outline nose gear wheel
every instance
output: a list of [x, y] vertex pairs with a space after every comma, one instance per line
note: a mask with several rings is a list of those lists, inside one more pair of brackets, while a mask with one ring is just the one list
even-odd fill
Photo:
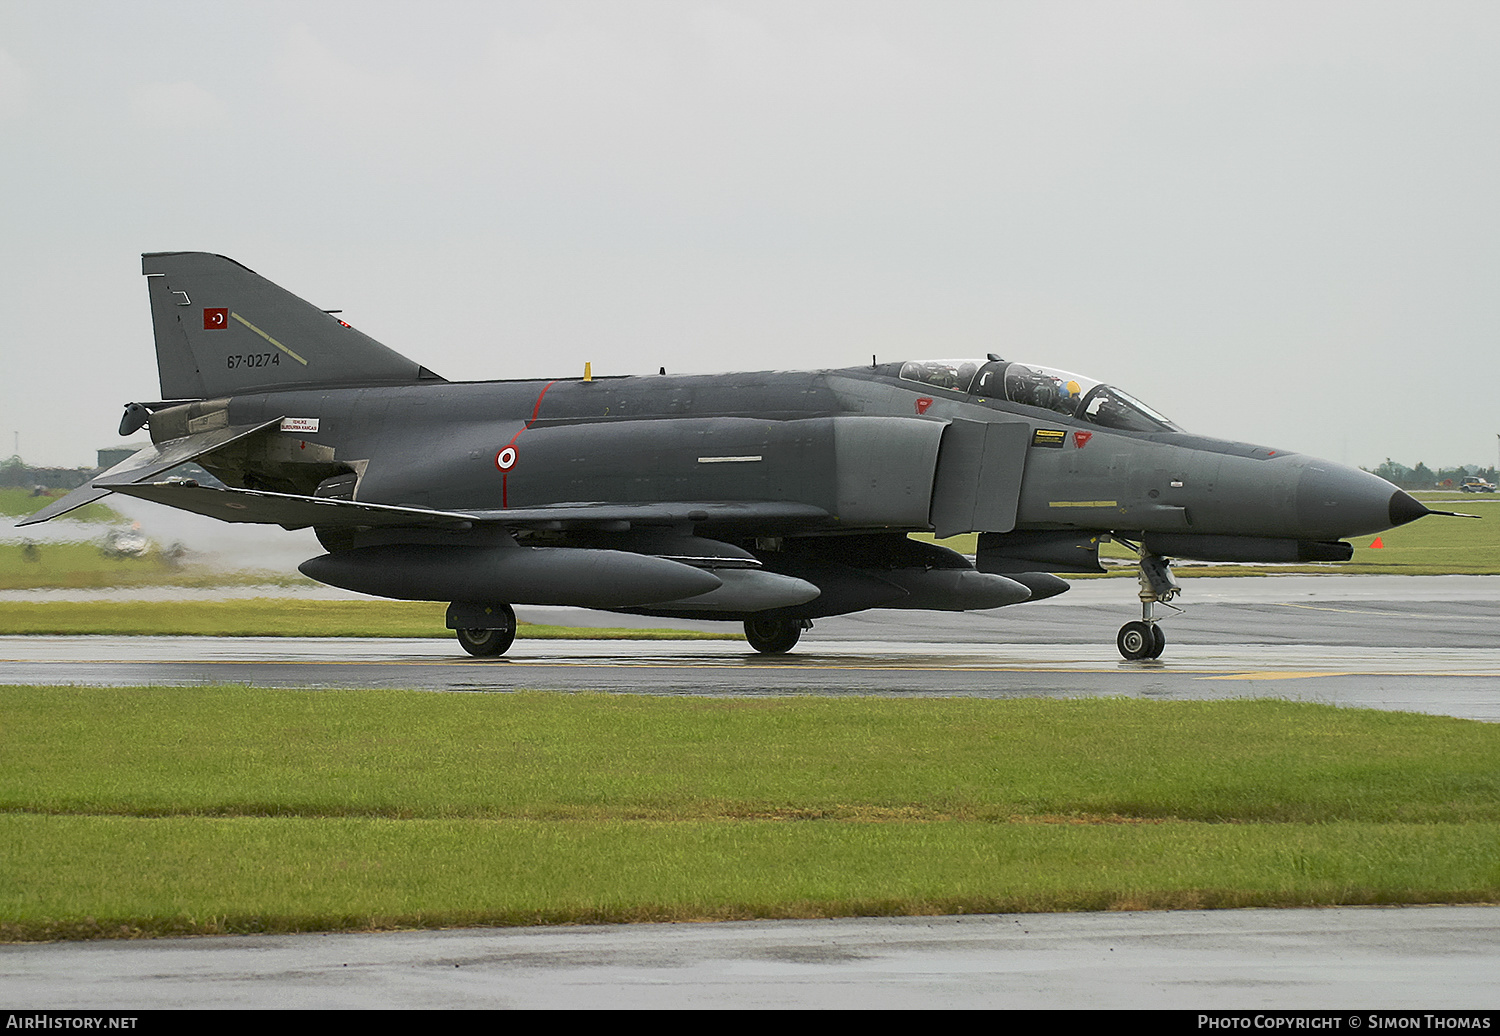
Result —
[[1117, 648], [1126, 660], [1141, 660], [1160, 658], [1166, 646], [1166, 638], [1154, 615], [1154, 606], [1158, 603], [1167, 604], [1182, 591], [1172, 576], [1169, 559], [1140, 550], [1139, 598], [1142, 605], [1142, 620], [1127, 623], [1120, 628], [1117, 637]]
[[1117, 637], [1117, 646], [1122, 656], [1128, 660], [1157, 659], [1165, 649], [1166, 641], [1164, 633], [1155, 622], [1135, 621], [1122, 626]]

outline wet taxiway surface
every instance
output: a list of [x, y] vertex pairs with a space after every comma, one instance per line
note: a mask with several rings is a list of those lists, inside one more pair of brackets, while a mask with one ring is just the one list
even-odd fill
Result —
[[12, 1009], [60, 1008], [860, 1008], [1317, 1009], [1494, 1010], [1500, 1003], [1495, 976], [1500, 954], [1500, 907], [1412, 907], [1089, 914], [1051, 914], [505, 929], [348, 935], [260, 936], [0, 947], [0, 998]]
[[[518, 641], [504, 659], [470, 659], [450, 640], [367, 639], [64, 637], [0, 637], [0, 684], [59, 683], [97, 685], [235, 683], [282, 687], [407, 687], [453, 691], [504, 691], [524, 688], [668, 694], [841, 694], [1007, 696], [1128, 695], [1172, 700], [1258, 696], [1427, 712], [1500, 722], [1500, 577], [1271, 577], [1189, 581], [1185, 611], [1165, 622], [1170, 645], [1161, 661], [1123, 662], [1111, 644], [1115, 625], [1127, 617], [1131, 585], [1115, 579], [1081, 582], [1060, 599], [979, 614], [879, 611], [821, 620], [790, 655], [761, 657], [740, 641]], [[733, 624], [690, 623], [562, 609], [522, 609], [522, 619], [573, 625], [673, 625], [734, 631]]]
[[512, 657], [490, 660], [469, 659], [448, 640], [292, 640], [271, 638], [0, 638], [0, 683], [122, 686], [233, 683], [273, 687], [400, 687], [444, 691], [499, 692], [524, 689], [687, 695], [781, 695], [785, 694], [1010, 697], [1069, 697], [1111, 695], [1188, 700], [1265, 697], [1434, 713], [1500, 722], [1500, 649], [1278, 647], [1273, 655], [1233, 648], [1181, 648], [1167, 661], [1126, 663], [1107, 648], [1042, 650], [1026, 645], [902, 644], [851, 641], [807, 645], [794, 655], [766, 658], [733, 641], [639, 642], [518, 641]]

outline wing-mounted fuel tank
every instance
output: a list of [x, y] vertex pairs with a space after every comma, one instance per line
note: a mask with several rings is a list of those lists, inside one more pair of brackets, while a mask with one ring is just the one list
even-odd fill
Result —
[[1063, 531], [1013, 531], [1006, 533], [982, 533], [978, 539], [974, 565], [980, 572], [1000, 575], [1025, 585], [1031, 592], [1031, 600], [1042, 600], [1067, 591], [1068, 583], [1052, 573], [1097, 573], [1105, 571], [1099, 560], [1100, 535]]
[[[575, 548], [644, 554], [711, 572], [721, 584], [706, 592], [665, 600], [660, 605], [686, 617], [716, 618], [728, 615], [747, 615], [804, 604], [820, 596], [819, 587], [805, 580], [766, 570], [756, 555], [740, 546], [667, 528], [636, 527], [613, 531], [575, 531], [554, 541]], [[531, 537], [531, 542], [548, 542], [548, 536]]]
[[624, 609], [669, 602], [674, 609], [693, 617], [718, 617], [724, 613], [747, 614], [802, 604], [819, 596], [818, 587], [802, 580], [766, 571], [753, 553], [735, 545], [668, 528], [632, 527], [624, 521], [535, 534], [521, 544], [498, 525], [484, 524], [463, 529], [415, 528], [318, 529], [320, 537], [331, 553], [305, 562], [300, 570], [319, 581], [364, 593], [396, 599], [524, 604]]
[[360, 547], [312, 558], [298, 568], [317, 581], [367, 594], [405, 600], [504, 602], [521, 604], [564, 605], [593, 608], [618, 608], [705, 594], [724, 585], [711, 571], [663, 558], [617, 551], [570, 548], [403, 543]]
[[[873, 608], [920, 609], [955, 611], [996, 608], [1034, 598], [1030, 587], [1018, 579], [980, 572], [962, 555], [939, 545], [910, 540], [904, 534], [866, 534], [862, 535], [772, 538], [756, 540], [749, 550], [767, 572], [817, 588], [817, 595], [808, 601], [754, 611], [723, 608], [712, 617], [743, 620], [757, 614], [795, 620], [811, 619]], [[711, 617], [680, 602], [670, 602], [632, 610], [647, 614], [681, 617]], [[1067, 587], [1058, 579], [1056, 589], [1046, 583], [1047, 576], [1037, 584], [1043, 598]]]

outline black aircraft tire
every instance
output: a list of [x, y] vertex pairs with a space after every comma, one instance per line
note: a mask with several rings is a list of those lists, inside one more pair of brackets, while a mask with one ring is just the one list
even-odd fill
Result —
[[[1137, 660], [1153, 657], [1151, 653], [1156, 644], [1151, 625], [1145, 622], [1138, 621], [1127, 623], [1121, 627], [1117, 636], [1117, 647], [1123, 657], [1129, 660]], [[1163, 637], [1163, 648], [1165, 642]]]
[[504, 654], [514, 642], [515, 630], [473, 629], [460, 629], [455, 631], [458, 641], [468, 654], [478, 657], [496, 657]]
[[800, 623], [795, 620], [773, 618], [745, 619], [744, 626], [747, 641], [757, 652], [769, 654], [781, 654], [790, 651], [799, 641], [802, 630]]
[[1166, 644], [1166, 640], [1164, 632], [1159, 625], [1153, 623], [1151, 626], [1153, 641], [1153, 647], [1148, 657], [1154, 659], [1160, 657], [1164, 651]]
[[502, 614], [508, 619], [508, 625], [503, 628], [460, 628], [455, 630], [457, 640], [468, 654], [478, 657], [496, 657], [504, 654], [513, 644], [516, 631], [516, 624], [513, 610], [507, 606]]

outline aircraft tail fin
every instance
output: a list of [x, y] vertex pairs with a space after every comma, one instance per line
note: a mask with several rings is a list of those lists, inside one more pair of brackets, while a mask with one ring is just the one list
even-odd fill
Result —
[[442, 378], [229, 258], [202, 252], [144, 253], [141, 264], [148, 282], [163, 399], [205, 398], [304, 386], [403, 384]]

